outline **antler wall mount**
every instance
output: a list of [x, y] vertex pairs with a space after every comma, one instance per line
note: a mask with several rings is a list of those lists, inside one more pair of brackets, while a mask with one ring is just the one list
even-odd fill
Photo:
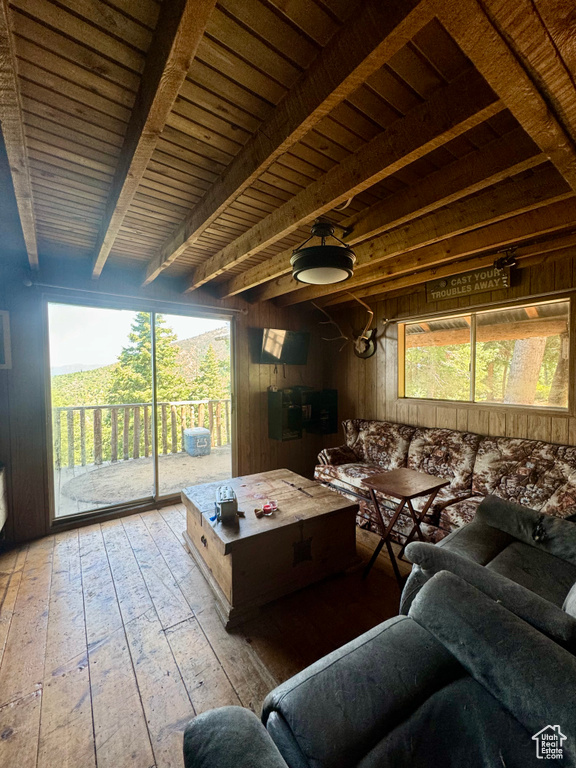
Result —
[[332, 341], [343, 340], [344, 342], [338, 351], [342, 351], [348, 343], [353, 343], [353, 351], [356, 356], [362, 359], [368, 359], [376, 353], [377, 329], [371, 327], [374, 315], [374, 313], [367, 304], [350, 292], [346, 292], [367, 310], [368, 314], [368, 318], [363, 330], [358, 334], [346, 334], [338, 323], [330, 316], [328, 312], [314, 302], [311, 302], [313, 306], [325, 315], [328, 319], [320, 322], [321, 325], [334, 325], [339, 332], [339, 335], [328, 338], [322, 337], [324, 341]]

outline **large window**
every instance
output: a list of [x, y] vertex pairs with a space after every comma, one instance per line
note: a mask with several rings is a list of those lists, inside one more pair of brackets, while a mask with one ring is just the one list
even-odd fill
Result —
[[48, 306], [51, 382], [54, 515], [59, 518], [105, 508], [145, 502], [176, 495], [187, 485], [225, 480], [231, 477], [230, 323], [226, 320], [50, 302]]
[[568, 408], [569, 336], [569, 300], [560, 300], [466, 314], [399, 324], [399, 396], [414, 398]]

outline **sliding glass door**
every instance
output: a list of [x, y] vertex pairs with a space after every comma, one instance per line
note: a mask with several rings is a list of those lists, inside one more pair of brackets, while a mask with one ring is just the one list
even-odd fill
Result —
[[55, 517], [59, 518], [80, 513], [156, 500], [179, 493], [184, 486], [231, 477], [230, 344], [230, 327], [227, 321], [58, 303], [48, 303], [54, 494]]
[[192, 317], [172, 315], [156, 315], [155, 335], [156, 355], [158, 448], [158, 492], [161, 497], [179, 493], [182, 488], [190, 485], [215, 481], [231, 477], [230, 342], [230, 323], [202, 320]]

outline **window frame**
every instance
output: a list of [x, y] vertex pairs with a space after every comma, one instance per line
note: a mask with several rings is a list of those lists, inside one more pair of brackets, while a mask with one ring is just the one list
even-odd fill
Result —
[[[458, 408], [473, 409], [508, 409], [530, 413], [558, 414], [565, 417], [576, 415], [576, 375], [571, 376], [571, 368], [576, 358], [576, 303], [573, 299], [574, 293], [564, 293], [537, 298], [525, 298], [510, 302], [505, 302], [468, 308], [461, 307], [456, 310], [445, 312], [440, 311], [396, 320], [396, 336], [397, 356], [396, 365], [397, 401], [404, 404], [423, 405], [452, 405]], [[568, 300], [569, 345], [569, 364], [568, 403], [566, 407], [545, 405], [534, 405], [479, 401], [474, 400], [475, 391], [476, 357], [476, 323], [478, 315], [508, 309], [514, 309], [561, 302]], [[409, 324], [458, 318], [459, 317], [470, 317], [470, 345], [471, 349], [470, 394], [468, 400], [453, 400], [437, 398], [426, 398], [410, 397], [405, 395], [405, 327]]]

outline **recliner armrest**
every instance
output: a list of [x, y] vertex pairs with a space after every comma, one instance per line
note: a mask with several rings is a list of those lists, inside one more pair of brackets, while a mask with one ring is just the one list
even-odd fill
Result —
[[[576, 524], [565, 519], [547, 515], [542, 515], [536, 511], [524, 506], [492, 496], [487, 496], [479, 505], [474, 519], [499, 530], [529, 545], [540, 549], [554, 556], [576, 565]], [[538, 540], [534, 540], [534, 532], [538, 525], [542, 526]]]
[[254, 713], [247, 709], [230, 706], [208, 711], [198, 716], [187, 725], [184, 735], [184, 760], [185, 768], [289, 768], [264, 727]]
[[[441, 571], [448, 571], [461, 578], [567, 649], [576, 655], [576, 620], [552, 603], [504, 576], [445, 548], [441, 548], [425, 542], [412, 542], [406, 549], [406, 556], [413, 563], [419, 566], [425, 579], [430, 579]], [[402, 613], [406, 612], [409, 597], [402, 595]]]
[[549, 724], [558, 724], [568, 738], [564, 743], [564, 755], [576, 760], [576, 698], [573, 693], [576, 688], [576, 657], [499, 604], [451, 573], [443, 571], [432, 578], [421, 590], [410, 610], [410, 616], [444, 645], [471, 675], [482, 685], [533, 735]]
[[326, 465], [336, 465], [334, 466], [350, 463], [358, 463], [358, 458], [352, 449], [345, 445], [336, 447], [323, 449], [318, 455], [318, 463]]
[[[390, 732], [417, 709], [425, 699], [463, 675], [462, 668], [448, 651], [421, 627], [406, 617], [394, 617], [316, 662], [281, 685], [269, 694], [263, 705], [262, 719], [266, 727], [276, 712], [281, 718], [282, 728], [281, 740], [283, 755], [289, 750], [302, 756], [301, 762], [333, 768], [337, 766], [354, 766]], [[276, 737], [274, 723], [272, 731]]]

